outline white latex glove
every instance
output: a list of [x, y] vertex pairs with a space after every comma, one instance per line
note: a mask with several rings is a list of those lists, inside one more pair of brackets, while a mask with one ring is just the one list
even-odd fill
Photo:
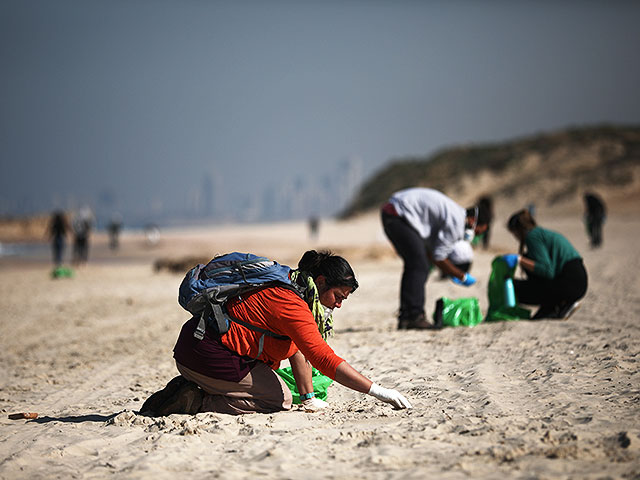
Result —
[[392, 389], [388, 389], [380, 386], [373, 382], [368, 393], [378, 399], [384, 402], [389, 403], [399, 409], [412, 408], [412, 406], [406, 398], [401, 394], [397, 391]]
[[301, 401], [301, 405], [304, 410], [308, 412], [313, 412], [318, 411], [325, 408], [329, 406], [327, 402], [315, 397]]

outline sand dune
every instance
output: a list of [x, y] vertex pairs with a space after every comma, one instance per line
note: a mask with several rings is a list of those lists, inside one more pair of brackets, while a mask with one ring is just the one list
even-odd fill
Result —
[[[376, 214], [345, 223], [324, 222], [319, 240], [309, 241], [304, 223], [261, 225], [164, 232], [162, 243], [152, 250], [137, 235], [124, 236], [122, 250], [115, 255], [107, 251], [104, 238], [97, 236], [91, 262], [69, 279], [50, 280], [50, 263], [0, 260], [0, 409], [0, 478], [173, 478], [181, 473], [198, 478], [375, 478], [639, 478], [640, 469], [640, 328], [636, 309], [640, 304], [640, 218], [636, 215], [611, 215], [606, 225], [603, 249], [590, 251], [579, 216], [553, 217], [547, 212], [540, 217], [542, 225], [564, 232], [584, 256], [590, 276], [590, 289], [580, 310], [568, 321], [508, 322], [424, 332], [394, 330], [401, 265], [382, 235]], [[176, 303], [180, 275], [151, 269], [154, 260], [160, 257], [219, 253], [231, 250], [255, 251], [293, 266], [304, 250], [325, 245], [343, 253], [352, 263], [362, 286], [335, 315], [337, 331], [330, 343], [338, 353], [376, 382], [403, 392], [415, 407], [402, 412], [336, 384], [329, 387], [329, 410], [322, 413], [292, 412], [238, 417], [209, 413], [150, 418], [135, 413], [146, 397], [176, 375], [170, 350], [187, 315]], [[432, 276], [427, 286], [427, 308], [431, 313], [437, 297], [477, 296], [484, 311], [487, 307], [486, 288], [492, 258], [517, 248], [503, 227], [496, 226], [491, 251], [477, 251], [473, 271], [480, 281], [468, 290]], [[36, 420], [9, 420], [7, 414], [25, 411], [39, 412]]]

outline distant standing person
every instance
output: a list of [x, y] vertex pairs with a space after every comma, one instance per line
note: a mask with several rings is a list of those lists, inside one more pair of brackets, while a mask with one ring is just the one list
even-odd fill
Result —
[[108, 226], [109, 239], [109, 243], [110, 249], [116, 251], [119, 247], [119, 237], [122, 226], [122, 218], [120, 214], [114, 214], [112, 217]]
[[530, 305], [539, 305], [539, 309], [531, 319], [553, 318], [566, 319], [578, 308], [580, 299], [586, 294], [588, 283], [588, 276], [581, 256], [566, 238], [561, 234], [538, 226], [528, 210], [522, 210], [513, 214], [508, 221], [507, 228], [520, 243], [519, 254], [509, 254], [502, 256], [510, 269], [520, 265], [528, 277], [523, 280], [515, 279], [513, 283], [517, 302]]
[[66, 236], [71, 230], [66, 216], [64, 212], [60, 210], [56, 210], [51, 217], [48, 228], [48, 233], [52, 243], [52, 247], [53, 261], [56, 267], [61, 266], [63, 258], [66, 242]]
[[601, 246], [603, 238], [602, 229], [606, 216], [606, 208], [604, 202], [600, 196], [592, 192], [588, 192], [584, 194], [585, 212], [585, 219], [587, 231], [589, 236], [592, 248], [597, 248]]
[[76, 265], [86, 263], [88, 259], [89, 244], [89, 240], [94, 221], [92, 211], [87, 207], [83, 207], [74, 218], [72, 226], [73, 226], [74, 238], [74, 262]]
[[320, 222], [318, 217], [314, 215], [309, 218], [309, 222], [308, 223], [309, 227], [310, 237], [313, 240], [317, 240], [319, 232], [319, 224]]
[[493, 202], [491, 197], [487, 195], [480, 197], [478, 205], [483, 207], [488, 213], [489, 217], [486, 230], [482, 235], [482, 245], [484, 250], [488, 249], [489, 244], [491, 229], [491, 225], [493, 221]]
[[485, 232], [489, 219], [489, 214], [483, 206], [479, 205], [466, 209], [439, 191], [428, 188], [410, 188], [394, 193], [382, 208], [381, 217], [384, 230], [404, 264], [400, 290], [400, 309], [398, 319], [398, 329], [425, 329], [433, 327], [425, 318], [425, 286], [431, 266], [435, 265], [445, 274], [450, 276], [455, 283], [466, 286], [472, 285], [477, 281], [471, 274], [463, 272], [448, 259], [458, 241], [462, 240], [471, 241], [475, 235]]

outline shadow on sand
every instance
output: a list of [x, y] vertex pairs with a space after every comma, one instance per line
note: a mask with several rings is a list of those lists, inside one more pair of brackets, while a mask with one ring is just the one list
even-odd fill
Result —
[[72, 416], [51, 417], [47, 416], [40, 417], [32, 420], [29, 422], [36, 423], [48, 423], [52, 422], [73, 423], [95, 422], [99, 423], [103, 423], [115, 417], [117, 413], [109, 415], [101, 415], [95, 414]]

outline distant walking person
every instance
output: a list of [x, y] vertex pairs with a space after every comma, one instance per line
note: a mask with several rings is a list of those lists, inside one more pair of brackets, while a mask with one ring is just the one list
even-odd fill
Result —
[[74, 234], [74, 251], [73, 260], [76, 265], [87, 263], [88, 258], [90, 233], [93, 227], [94, 221], [93, 215], [91, 211], [88, 207], [83, 207], [74, 218], [72, 226]]
[[585, 212], [585, 219], [587, 231], [589, 236], [592, 248], [597, 248], [601, 246], [603, 239], [602, 227], [606, 217], [606, 208], [604, 202], [600, 196], [592, 192], [588, 192], [584, 194]]
[[461, 240], [471, 241], [476, 234], [482, 233], [486, 230], [489, 219], [488, 211], [481, 205], [465, 209], [439, 191], [427, 188], [410, 188], [394, 193], [382, 208], [381, 217], [385, 233], [402, 259], [404, 264], [400, 290], [400, 309], [398, 319], [398, 329], [425, 329], [433, 327], [425, 318], [425, 285], [432, 265], [436, 266], [445, 274], [450, 276], [455, 283], [466, 286], [473, 285], [476, 281], [474, 277], [456, 267], [448, 258], [454, 249], [457, 242]]
[[581, 256], [564, 236], [559, 233], [539, 227], [528, 210], [521, 210], [511, 216], [507, 225], [508, 229], [520, 243], [519, 254], [504, 254], [503, 258], [510, 269], [520, 265], [527, 276], [525, 280], [514, 279], [515, 296], [518, 302], [530, 305], [539, 305], [539, 309], [531, 319], [554, 318], [567, 319], [579, 305], [579, 301], [586, 293], [588, 285], [588, 276]]
[[66, 236], [71, 230], [66, 216], [64, 212], [60, 210], [56, 210], [51, 217], [48, 228], [48, 234], [52, 243], [52, 247], [53, 261], [56, 267], [60, 267], [62, 263], [66, 242]]

